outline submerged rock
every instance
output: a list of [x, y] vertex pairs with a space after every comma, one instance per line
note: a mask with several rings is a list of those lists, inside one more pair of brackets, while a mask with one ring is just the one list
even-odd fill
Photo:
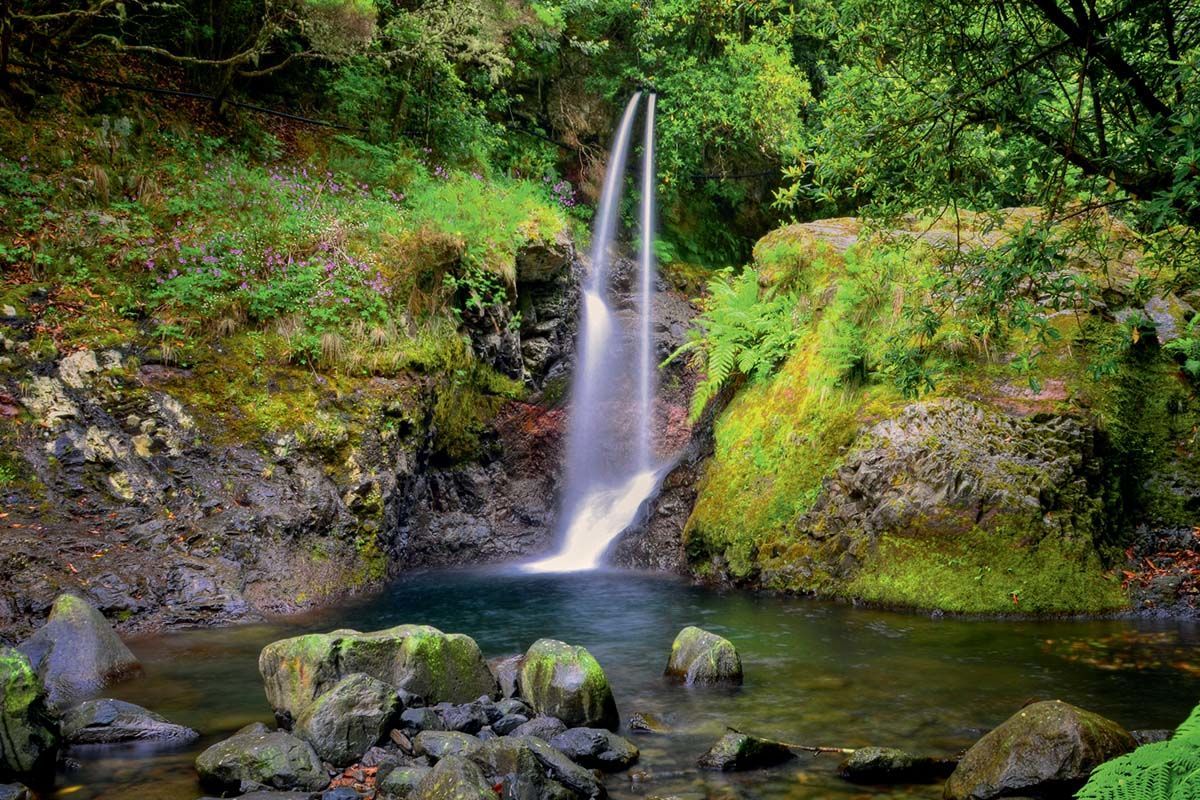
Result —
[[59, 743], [59, 727], [47, 711], [45, 689], [27, 657], [16, 649], [0, 646], [0, 729], [5, 733], [0, 738], [0, 775], [37, 776], [53, 771]]
[[1112, 720], [1056, 700], [1035, 703], [1023, 709], [987, 734], [969, 749], [947, 781], [944, 793], [945, 800], [983, 800], [1020, 794], [1040, 794], [1051, 791], [1068, 795], [1081, 786], [1095, 766], [1133, 750], [1137, 743], [1126, 730]]
[[477, 765], [460, 756], [452, 755], [443, 759], [427, 774], [423, 777], [416, 790], [415, 796], [421, 800], [496, 800], [496, 794]]
[[283, 731], [270, 731], [263, 725], [257, 724], [245, 727], [233, 736], [208, 748], [196, 758], [196, 767], [202, 785], [217, 791], [241, 791], [245, 788], [266, 787], [277, 789], [317, 791], [328, 785], [329, 779], [315, 751], [307, 742]]
[[739, 686], [743, 681], [743, 672], [740, 658], [733, 644], [728, 640], [718, 635], [694, 626], [689, 626], [680, 631], [673, 643], [670, 657], [665, 672], [667, 676], [681, 681], [688, 686], [732, 685]]
[[864, 747], [856, 750], [839, 765], [838, 775], [849, 782], [865, 784], [910, 783], [925, 783], [944, 778], [956, 767], [953, 761], [915, 756], [899, 749], [876, 747]]
[[263, 649], [259, 659], [259, 668], [265, 682], [268, 700], [277, 713], [286, 718], [297, 719], [322, 694], [347, 675], [360, 672], [391, 686], [411, 693], [426, 703], [440, 702], [465, 703], [484, 695], [494, 695], [497, 691], [496, 683], [474, 639], [461, 634], [447, 634], [427, 625], [401, 625], [390, 629], [367, 633], [345, 630], [324, 634], [311, 634], [274, 642]]
[[521, 695], [538, 713], [558, 717], [569, 727], [599, 727], [614, 729], [619, 725], [619, 716], [607, 677], [598, 662], [585, 648], [550, 639], [540, 639], [529, 648], [521, 665], [519, 681]]
[[548, 740], [550, 745], [584, 767], [598, 769], [607, 772], [613, 772], [627, 769], [639, 759], [639, 749], [627, 740], [607, 730], [592, 728], [572, 728]]
[[55, 600], [46, 623], [18, 647], [27, 656], [46, 686], [50, 705], [55, 708], [63, 708], [80, 698], [111, 683], [142, 671], [140, 663], [113, 630], [103, 615], [81, 598], [64, 593]]
[[697, 763], [702, 769], [726, 771], [748, 770], [773, 766], [795, 758], [795, 754], [783, 744], [732, 731], [727, 733], [704, 754], [699, 759]]
[[670, 726], [657, 715], [650, 712], [635, 712], [630, 718], [628, 723], [630, 731], [634, 733], [644, 734], [653, 733], [666, 733], [670, 732]]
[[88, 700], [67, 711], [62, 718], [62, 734], [65, 741], [71, 745], [105, 744], [156, 741], [168, 744], [187, 744], [199, 738], [199, 733], [191, 728], [176, 724], [149, 710], [131, 703], [113, 699]]
[[295, 732], [311, 744], [321, 758], [336, 766], [345, 766], [355, 762], [370, 748], [385, 738], [403, 707], [395, 690], [383, 682], [362, 673], [354, 673], [344, 678], [323, 694], [303, 712], [296, 722]]

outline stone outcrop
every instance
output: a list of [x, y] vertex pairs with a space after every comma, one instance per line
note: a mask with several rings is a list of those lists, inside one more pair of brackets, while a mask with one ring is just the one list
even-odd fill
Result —
[[665, 671], [665, 675], [688, 686], [740, 686], [743, 681], [742, 663], [734, 645], [727, 639], [694, 626], [689, 626], [680, 631], [674, 641]]
[[606, 676], [601, 666], [585, 648], [550, 639], [540, 639], [533, 644], [526, 653], [521, 666], [519, 681], [521, 697], [529, 703], [537, 713], [557, 718], [570, 727], [595, 727], [615, 729], [619, 722], [616, 704]]

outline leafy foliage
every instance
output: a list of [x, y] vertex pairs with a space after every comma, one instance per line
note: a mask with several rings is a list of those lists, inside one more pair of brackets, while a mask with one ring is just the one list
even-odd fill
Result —
[[1194, 381], [1200, 384], [1200, 315], [1194, 315], [1188, 323], [1186, 330], [1183, 336], [1166, 344], [1163, 348], [1180, 359], [1182, 370]]
[[1177, 729], [1173, 737], [1166, 741], [1143, 745], [1131, 753], [1106, 762], [1094, 770], [1087, 784], [1076, 796], [1080, 800], [1174, 800], [1194, 797], [1200, 794], [1200, 707], [1199, 705]]
[[747, 268], [738, 275], [725, 271], [710, 281], [703, 310], [697, 319], [698, 327], [689, 333], [689, 341], [672, 355], [672, 359], [685, 352], [693, 352], [697, 366], [705, 373], [692, 396], [691, 417], [696, 420], [715, 396], [736, 377], [741, 376], [757, 381], [767, 377], [789, 353], [796, 337], [792, 315], [795, 299], [787, 294], [760, 293], [758, 272]]

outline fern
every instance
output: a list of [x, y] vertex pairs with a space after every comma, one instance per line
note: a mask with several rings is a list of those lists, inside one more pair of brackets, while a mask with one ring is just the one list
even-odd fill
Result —
[[1080, 800], [1200, 800], [1200, 706], [1197, 706], [1169, 740], [1141, 746], [1132, 752], [1102, 764], [1093, 771], [1087, 784], [1076, 796]]
[[664, 366], [685, 353], [692, 353], [694, 364], [705, 374], [693, 393], [690, 413], [693, 420], [697, 419], [720, 390], [736, 377], [745, 376], [753, 380], [761, 380], [769, 376], [781, 361], [789, 355], [796, 338], [792, 315], [796, 300], [790, 295], [761, 295], [757, 271], [747, 268], [736, 277], [727, 269], [708, 282], [708, 298], [688, 341], [663, 362]]

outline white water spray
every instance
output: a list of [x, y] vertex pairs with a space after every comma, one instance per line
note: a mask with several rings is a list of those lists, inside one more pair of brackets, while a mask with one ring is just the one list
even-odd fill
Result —
[[[642, 171], [641, 245], [636, 328], [625, 330], [608, 299], [611, 252], [633, 121], [641, 93], [632, 96], [620, 121], [610, 154], [591, 249], [591, 272], [583, 286], [581, 329], [568, 426], [566, 481], [560, 521], [561, 546], [556, 554], [525, 566], [532, 572], [564, 572], [597, 568], [613, 541], [635, 521], [639, 509], [656, 488], [662, 471], [654, 465], [652, 426], [656, 380], [651, 314], [655, 280], [653, 246], [654, 201], [654, 132], [655, 94], [648, 95]], [[630, 338], [637, 338], [637, 359], [627, 352]], [[631, 410], [630, 396], [636, 396]]]

